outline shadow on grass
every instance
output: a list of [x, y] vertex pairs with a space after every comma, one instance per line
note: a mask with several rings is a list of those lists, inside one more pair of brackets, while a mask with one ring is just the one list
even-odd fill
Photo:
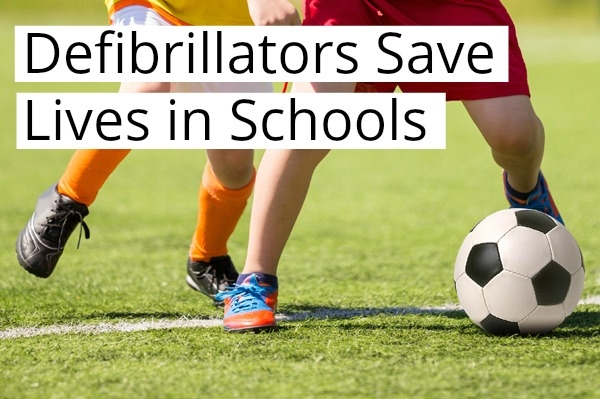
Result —
[[81, 318], [86, 320], [105, 321], [113, 321], [130, 322], [154, 320], [183, 320], [187, 319], [200, 320], [210, 320], [215, 319], [215, 315], [197, 314], [191, 314], [188, 312], [148, 311], [119, 311], [117, 312], [93, 312], [82, 316]]
[[[375, 308], [344, 308], [309, 306], [286, 306], [286, 313], [279, 315], [281, 321], [328, 320], [338, 320], [367, 317], [382, 315], [402, 316], [407, 315], [440, 316], [452, 319], [469, 319], [462, 309], [452, 306], [430, 307], [397, 307]], [[588, 337], [600, 335], [600, 310], [584, 309], [573, 312], [559, 327], [547, 335], [557, 338]]]
[[567, 338], [575, 336], [580, 337], [588, 337], [600, 335], [600, 311], [588, 309], [575, 311], [565, 320], [560, 329], [553, 331], [550, 335], [557, 337], [563, 337]]
[[395, 315], [399, 316], [406, 315], [441, 315], [454, 318], [468, 318], [463, 310], [455, 306], [448, 305], [437, 307], [396, 307], [374, 308], [342, 308], [314, 306], [286, 306], [284, 311], [281, 315], [281, 320], [290, 321], [300, 321], [310, 319], [318, 320], [329, 319], [347, 319], [359, 317], [367, 317], [379, 315]]

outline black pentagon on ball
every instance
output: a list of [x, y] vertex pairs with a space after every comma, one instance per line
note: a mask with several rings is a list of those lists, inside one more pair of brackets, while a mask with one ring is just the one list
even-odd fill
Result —
[[538, 305], [548, 306], [562, 303], [565, 299], [568, 293], [571, 282], [571, 276], [569, 272], [559, 264], [554, 261], [552, 261], [543, 268], [532, 278], [532, 282]]
[[521, 209], [517, 211], [516, 210], [515, 214], [517, 221], [517, 225], [530, 228], [541, 232], [542, 233], [546, 234], [557, 226], [557, 222], [549, 216], [542, 212], [529, 209]]
[[511, 322], [498, 318], [491, 314], [489, 314], [484, 320], [480, 322], [481, 326], [487, 331], [495, 335], [510, 335], [519, 334], [520, 330], [517, 322]]
[[498, 248], [496, 243], [480, 243], [473, 246], [466, 260], [465, 271], [468, 276], [476, 283], [480, 286], [483, 287], [493, 278], [501, 272], [502, 272], [503, 268]]

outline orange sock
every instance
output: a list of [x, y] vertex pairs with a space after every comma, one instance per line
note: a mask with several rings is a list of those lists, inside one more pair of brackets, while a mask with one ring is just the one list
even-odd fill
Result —
[[255, 174], [250, 182], [242, 188], [233, 190], [223, 186], [215, 176], [209, 164], [205, 167], [201, 185], [199, 191], [199, 200], [198, 221], [190, 249], [190, 258], [195, 261], [209, 261], [212, 257], [228, 255], [227, 243], [235, 228], [245, 208], [254, 186]]
[[73, 155], [61, 179], [59, 180], [57, 190], [60, 194], [65, 195], [75, 201], [89, 206], [93, 203], [99, 191], [110, 175], [131, 150], [77, 150]]

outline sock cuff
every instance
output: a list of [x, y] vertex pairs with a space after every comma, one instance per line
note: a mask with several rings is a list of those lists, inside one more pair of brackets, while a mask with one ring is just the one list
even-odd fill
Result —
[[237, 189], [230, 189], [224, 186], [223, 185], [214, 174], [209, 163], [207, 163], [204, 169], [202, 181], [202, 188], [212, 197], [220, 201], [230, 203], [245, 203], [251, 195], [256, 177], [256, 169], [253, 167], [252, 177], [249, 183], [244, 187]]
[[535, 187], [530, 191], [526, 193], [521, 192], [516, 190], [512, 187], [508, 181], [508, 175], [504, 172], [505, 185], [507, 194], [516, 200], [525, 201], [534, 193], [539, 189], [541, 182], [541, 171], [538, 175], [538, 179]]
[[246, 278], [253, 274], [255, 275], [259, 283], [267, 284], [273, 288], [278, 289], [278, 277], [274, 275], [262, 273], [251, 273], [243, 274], [243, 273], [239, 275], [236, 284], [242, 284]]
[[65, 196], [78, 203], [86, 205], [88, 208], [94, 201], [97, 195], [89, 195], [85, 197], [78, 195], [77, 191], [72, 188], [66, 181], [65, 176], [61, 177], [56, 186], [56, 191], [61, 195]]

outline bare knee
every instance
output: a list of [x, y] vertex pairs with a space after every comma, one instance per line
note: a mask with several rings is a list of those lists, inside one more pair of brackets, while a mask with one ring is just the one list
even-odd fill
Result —
[[506, 123], [495, 126], [482, 133], [493, 151], [505, 154], [510, 154], [516, 156], [527, 156], [528, 154], [537, 153], [544, 142], [544, 132], [542, 122], [534, 115], [530, 118], [522, 118], [518, 120], [507, 120]]
[[494, 152], [519, 156], [535, 153], [540, 151], [544, 144], [544, 131], [543, 126], [532, 107], [529, 97], [521, 95], [470, 101], [464, 101], [465, 107], [487, 142]]
[[207, 150], [207, 155], [213, 172], [219, 181], [226, 187], [232, 189], [237, 189], [246, 186], [252, 179], [254, 174], [253, 155], [253, 150]]

